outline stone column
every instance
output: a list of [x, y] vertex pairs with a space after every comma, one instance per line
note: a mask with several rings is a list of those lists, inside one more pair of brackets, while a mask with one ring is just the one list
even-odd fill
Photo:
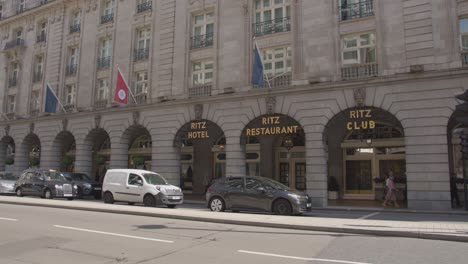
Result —
[[153, 140], [152, 151], [152, 166], [151, 170], [155, 172], [159, 173], [171, 184], [178, 186], [180, 186], [180, 161], [179, 152], [176, 147], [173, 146], [172, 135], [167, 134], [165, 135], [152, 135]]
[[321, 132], [313, 132], [313, 128], [320, 125], [315, 125], [311, 127], [304, 126], [306, 137], [306, 179], [307, 193], [312, 199], [313, 206], [322, 207], [326, 207], [328, 202], [327, 183], [327, 155]]
[[85, 139], [79, 139], [77, 138], [75, 142], [76, 142], [75, 163], [75, 172], [79, 172], [87, 174], [89, 176], [94, 179], [94, 175], [90, 175], [92, 174], [92, 161], [93, 163], [92, 156], [92, 145], [90, 141], [86, 141]]
[[111, 132], [109, 135], [111, 142], [112, 150], [111, 148], [110, 163], [110, 169], [115, 169], [128, 168], [128, 144], [123, 144], [121, 141], [122, 136], [121, 134], [117, 135], [116, 134]]
[[5, 169], [5, 162], [6, 156], [7, 144], [3, 142], [0, 142], [0, 171], [4, 171]]
[[241, 130], [234, 131], [229, 131], [225, 132], [226, 140], [226, 145], [225, 149], [226, 153], [226, 176], [233, 175], [237, 174], [237, 175], [246, 173], [245, 149], [246, 148], [240, 145], [240, 136]]
[[61, 161], [63, 157], [62, 156], [60, 152], [60, 144], [55, 144], [51, 142], [41, 142], [40, 165], [41, 168], [57, 170], [60, 170]]
[[[26, 143], [21, 143], [16, 146], [15, 153], [15, 161], [13, 169], [13, 172], [18, 174], [18, 176], [21, 172], [29, 167], [28, 158], [29, 160], [29, 147]], [[15, 140], [15, 142], [22, 142], [19, 140]]]

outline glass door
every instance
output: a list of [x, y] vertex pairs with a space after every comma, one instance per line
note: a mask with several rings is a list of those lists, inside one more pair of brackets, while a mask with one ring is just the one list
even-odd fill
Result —
[[346, 160], [346, 181], [345, 183], [346, 193], [351, 194], [373, 194], [372, 171], [372, 160]]

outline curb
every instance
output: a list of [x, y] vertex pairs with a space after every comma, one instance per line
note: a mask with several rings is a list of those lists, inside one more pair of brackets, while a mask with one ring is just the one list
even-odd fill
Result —
[[84, 211], [130, 215], [165, 218], [172, 219], [216, 223], [237, 225], [250, 226], [298, 230], [311, 231], [365, 235], [370, 235], [392, 237], [397, 237], [412, 238], [432, 240], [439, 240], [455, 242], [463, 242], [468, 243], [468, 236], [460, 236], [432, 233], [428, 233], [409, 231], [370, 230], [370, 229], [347, 228], [339, 227], [313, 226], [306, 225], [286, 224], [262, 222], [258, 221], [238, 220], [220, 219], [197, 216], [187, 216], [161, 213], [139, 212], [138, 211], [132, 212], [125, 210], [106, 208], [92, 208], [81, 206], [73, 206], [57, 204], [41, 204], [25, 202], [0, 201], [0, 204], [5, 204], [31, 206], [53, 208], [66, 209]]

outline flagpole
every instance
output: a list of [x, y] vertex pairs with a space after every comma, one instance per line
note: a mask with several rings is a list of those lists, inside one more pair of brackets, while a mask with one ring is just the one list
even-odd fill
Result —
[[47, 82], [46, 87], [50, 87], [50, 89], [52, 93], [56, 98], [58, 103], [61, 107], [64, 113], [66, 113], [66, 110], [62, 104], [59, 98], [55, 93], [53, 89], [50, 84], [50, 83]]
[[[262, 57], [260, 53], [260, 51], [258, 47], [257, 41], [256, 40], [254, 36], [254, 41], [255, 47], [257, 50], [258, 51], [260, 60], [263, 68], [264, 68], [264, 65]], [[268, 76], [266, 76], [265, 71], [264, 69], [263, 71], [263, 76], [264, 78], [267, 82], [269, 89], [271, 89], [271, 85], [269, 81]]]
[[117, 65], [118, 72], [120, 72], [120, 76], [121, 76], [126, 85], [129, 89], [128, 89], [131, 96], [134, 101], [135, 104], [137, 104], [137, 102], [134, 96], [131, 88], [128, 84], [128, 83], [125, 78], [121, 72], [119, 67], [117, 63], [116, 67]]

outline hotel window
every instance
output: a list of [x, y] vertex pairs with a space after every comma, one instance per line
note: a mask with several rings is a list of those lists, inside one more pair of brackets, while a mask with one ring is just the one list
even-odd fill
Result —
[[18, 79], [19, 72], [18, 65], [17, 63], [12, 63], [11, 66], [11, 70], [9, 80], [9, 87], [16, 87]]
[[287, 46], [288, 47], [280, 47], [265, 49], [262, 50], [262, 58], [264, 66], [264, 70], [265, 74], [270, 78], [274, 78], [279, 76], [286, 75], [292, 71], [291, 64], [291, 58], [292, 56], [291, 51], [291, 47]]
[[376, 49], [375, 45], [376, 41], [374, 33], [364, 33], [364, 34], [344, 36], [342, 39], [342, 65], [343, 63], [342, 72], [342, 78], [347, 79], [353, 79], [367, 77], [376, 76], [378, 71], [376, 60]]
[[105, 0], [100, 3], [102, 3], [102, 7], [101, 24], [107, 23], [113, 21], [113, 12], [114, 0]]
[[141, 13], [145, 11], [153, 9], [152, 8], [152, 0], [137, 0], [137, 13]]
[[151, 34], [150, 28], [142, 28], [137, 31], [137, 45], [134, 56], [134, 61], [145, 60], [143, 59], [148, 59], [149, 55], [150, 44]]
[[69, 50], [68, 60], [68, 64], [66, 67], [66, 74], [69, 75], [75, 75], [77, 71], [78, 63], [79, 49], [76, 47], [70, 47]]
[[33, 91], [31, 94], [30, 111], [33, 112], [39, 111], [40, 105], [40, 98], [39, 91]]
[[65, 90], [65, 104], [68, 105], [73, 105], [75, 104], [76, 94], [76, 85], [74, 84], [69, 84], [71, 85], [66, 85]]
[[213, 75], [213, 61], [210, 61], [206, 60], [208, 61], [203, 61], [193, 62], [192, 65], [192, 85], [195, 86], [199, 86], [212, 83]]
[[46, 34], [47, 22], [45, 21], [43, 21], [38, 24], [38, 29], [36, 42], [38, 43], [45, 42], [46, 40]]
[[366, 17], [373, 16], [374, 14], [374, 8], [373, 4], [374, 0], [338, 0], [339, 2], [340, 20], [342, 21], [349, 20]]
[[464, 66], [468, 66], [468, 18], [463, 18], [465, 19], [460, 19], [459, 28], [460, 26], [460, 42], [462, 54], [462, 58], [463, 64]]
[[81, 12], [80, 10], [76, 10], [71, 14], [70, 27], [70, 33], [73, 33], [80, 32], [81, 26]]
[[25, 11], [25, 0], [18, 0], [17, 5], [17, 14], [21, 13]]
[[213, 45], [214, 25], [214, 15], [213, 11], [208, 13], [194, 15], [193, 20], [193, 26], [192, 30], [193, 34], [191, 48], [194, 49], [212, 46]]
[[148, 90], [148, 73], [147, 71], [143, 71], [141, 72], [137, 72], [135, 75], [136, 80], [134, 92], [134, 96], [137, 103], [143, 103], [146, 101]]
[[15, 95], [11, 95], [9, 96], [8, 97], [8, 101], [7, 108], [8, 106], [7, 112], [10, 113], [14, 113], [15, 111], [16, 106], [15, 99], [16, 96]]
[[98, 82], [97, 99], [99, 101], [107, 101], [108, 97], [108, 93], [109, 81], [108, 79], [99, 79]]
[[112, 50], [112, 39], [108, 38], [104, 38], [106, 39], [102, 39], [100, 45], [100, 56], [98, 60], [98, 67], [99, 69], [104, 68], [108, 68], [110, 65]]
[[255, 0], [254, 4], [255, 12], [254, 23], [253, 27], [254, 31], [254, 36], [258, 36], [280, 32], [285, 32], [291, 30], [290, 23], [291, 9], [290, 4], [290, 0]]
[[43, 56], [41, 55], [37, 55], [35, 58], [34, 65], [33, 78], [33, 82], [38, 82], [42, 81], [43, 77]]
[[15, 44], [18, 45], [23, 45], [24, 40], [23, 39], [23, 32], [22, 28], [19, 28], [15, 30]]

